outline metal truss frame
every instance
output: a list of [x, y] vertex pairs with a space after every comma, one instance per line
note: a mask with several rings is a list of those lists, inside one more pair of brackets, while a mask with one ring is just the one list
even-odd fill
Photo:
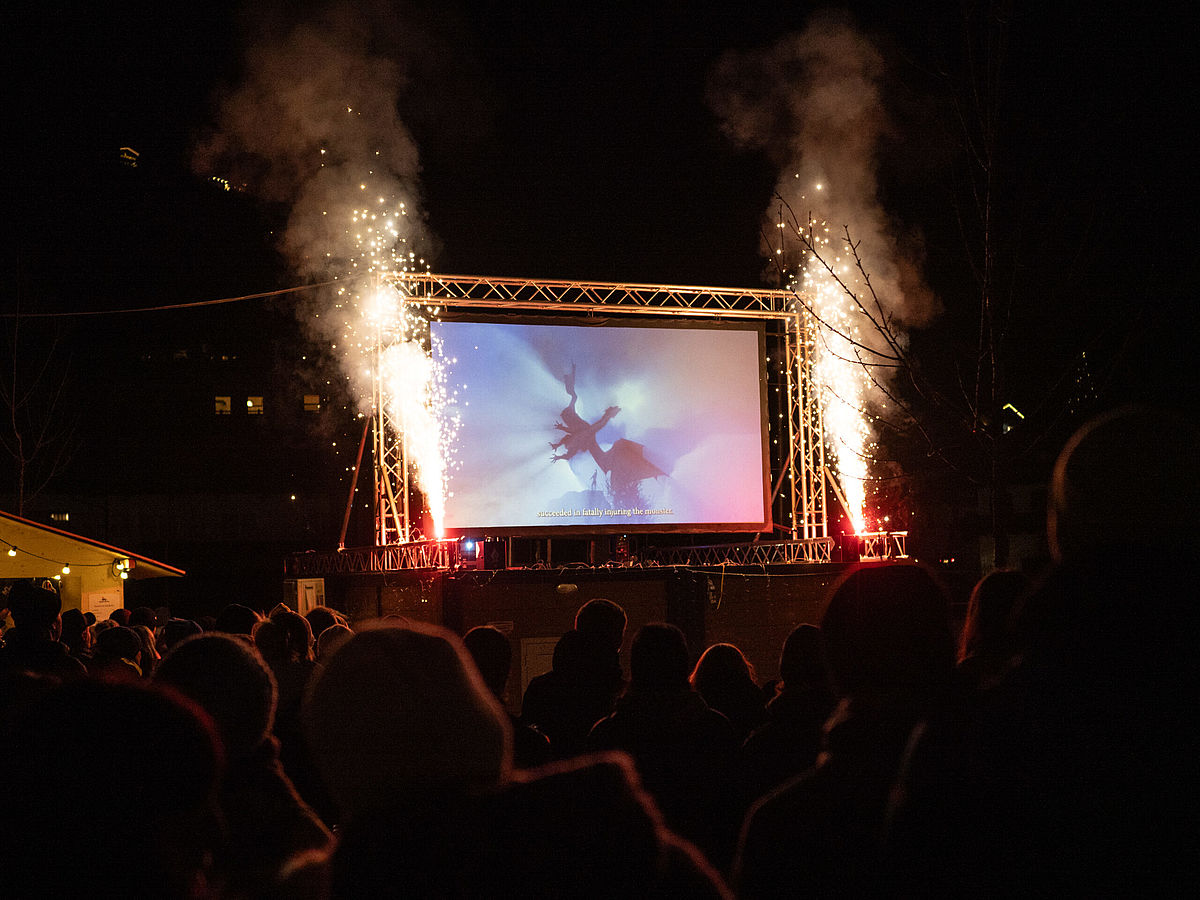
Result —
[[[783, 325], [786, 377], [786, 437], [788, 448], [780, 476], [786, 479], [791, 520], [789, 541], [760, 543], [755, 553], [771, 555], [771, 562], [828, 562], [828, 521], [824, 485], [826, 471], [821, 408], [817, 392], [811, 382], [811, 357], [816, 325], [791, 291], [648, 284], [505, 278], [417, 273], [398, 273], [384, 277], [411, 302], [429, 311], [480, 309], [582, 313], [596, 315], [628, 315], [781, 321]], [[376, 550], [423, 540], [418, 528], [413, 526], [409, 510], [410, 477], [403, 437], [388, 419], [379, 381], [375, 385], [375, 474], [374, 485]]]
[[906, 547], [907, 531], [898, 532], [878, 532], [866, 533], [858, 535], [860, 560], [871, 561], [893, 559], [907, 559]]
[[665, 566], [679, 565], [688, 566], [718, 566], [727, 565], [750, 566], [784, 565], [830, 563], [834, 542], [832, 538], [822, 537], [809, 539], [736, 543], [730, 544], [659, 548], [654, 552], [659, 562]]
[[510, 309], [572, 310], [607, 314], [710, 315], [750, 318], [777, 317], [795, 312], [796, 298], [790, 291], [649, 284], [592, 282], [573, 280], [553, 280], [403, 273], [385, 279], [417, 301], [429, 306]]
[[451, 569], [459, 563], [458, 544], [453, 540], [434, 540], [430, 541], [412, 541], [384, 546], [341, 550], [337, 552], [314, 552], [291, 555], [285, 562], [285, 575], [290, 578], [312, 578], [340, 574], [380, 573], [399, 570], [418, 569]]

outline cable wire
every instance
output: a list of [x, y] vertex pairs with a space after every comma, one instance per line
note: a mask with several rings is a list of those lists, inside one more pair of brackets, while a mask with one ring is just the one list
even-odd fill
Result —
[[212, 306], [265, 298], [330, 286], [361, 276], [351, 276], [342, 279], [232, 297], [164, 305], [160, 306], [109, 310], [99, 310], [64, 312], [13, 312], [0, 313], [0, 318], [66, 318], [156, 312]]

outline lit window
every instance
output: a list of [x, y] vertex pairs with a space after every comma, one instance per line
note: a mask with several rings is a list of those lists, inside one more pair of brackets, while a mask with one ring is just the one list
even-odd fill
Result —
[[320, 395], [316, 394], [305, 394], [303, 397], [303, 407], [306, 412], [319, 412], [321, 407], [320, 404]]
[[215, 415], [230, 415], [232, 406], [230, 396], [215, 396]]
[[50, 513], [50, 520], [56, 522], [65, 523], [69, 521], [69, 512], [65, 511], [55, 511]]
[[246, 399], [247, 414], [252, 415], [263, 415], [263, 397], [259, 396], [251, 396]]

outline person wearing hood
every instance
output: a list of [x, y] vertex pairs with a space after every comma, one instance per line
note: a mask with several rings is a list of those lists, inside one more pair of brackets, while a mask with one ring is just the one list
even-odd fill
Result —
[[457, 636], [436, 626], [409, 622], [363, 628], [338, 647], [315, 677], [306, 696], [303, 717], [315, 761], [340, 811], [339, 840], [330, 862], [332, 897], [355, 897], [377, 892], [379, 885], [395, 885], [408, 896], [655, 896], [728, 897], [728, 889], [693, 846], [665, 827], [624, 756], [586, 757], [547, 770], [513, 770], [511, 724]]

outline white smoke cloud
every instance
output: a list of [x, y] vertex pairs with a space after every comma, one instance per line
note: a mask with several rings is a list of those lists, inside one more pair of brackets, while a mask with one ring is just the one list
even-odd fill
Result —
[[[721, 60], [710, 82], [709, 100], [727, 134], [742, 146], [765, 150], [780, 168], [777, 191], [803, 224], [808, 214], [828, 224], [836, 240], [849, 228], [877, 294], [898, 323], [914, 326], [928, 324], [939, 311], [937, 302], [920, 277], [920, 260], [879, 201], [878, 158], [881, 140], [891, 128], [882, 98], [886, 64], [879, 50], [844, 18], [825, 12], [816, 16], [802, 32], [789, 35], [765, 50], [729, 53]], [[778, 205], [771, 203], [763, 230], [776, 233]]]
[[375, 46], [359, 12], [344, 3], [327, 6], [315, 20], [281, 28], [259, 27], [259, 36], [245, 54], [241, 81], [219, 101], [214, 131], [196, 147], [195, 162], [201, 170], [226, 175], [234, 184], [290, 209], [279, 246], [298, 274], [318, 278], [342, 273], [347, 260], [360, 253], [349, 222], [366, 197], [406, 204], [408, 233], [400, 235], [410, 244], [428, 237], [422, 229], [419, 155], [415, 141], [399, 115], [398, 103], [405, 84], [402, 47]]

